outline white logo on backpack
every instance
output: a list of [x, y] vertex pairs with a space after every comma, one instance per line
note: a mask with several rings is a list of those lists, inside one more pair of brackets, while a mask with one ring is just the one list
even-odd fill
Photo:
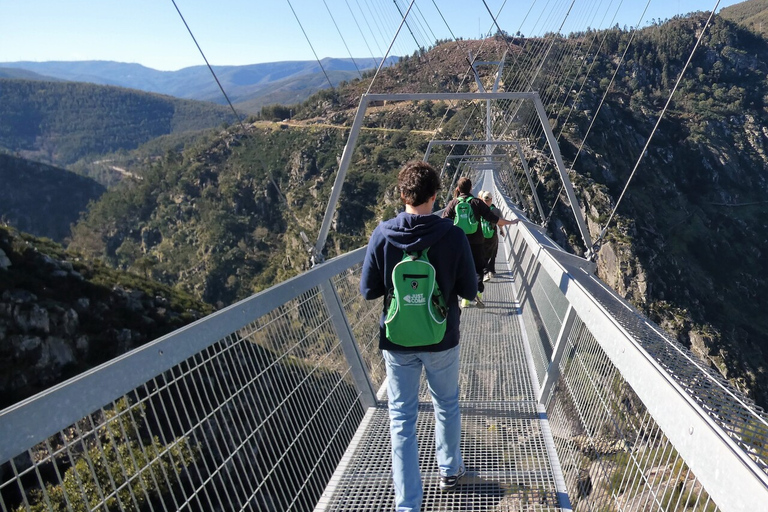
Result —
[[417, 306], [426, 304], [426, 298], [424, 294], [411, 294], [403, 296], [403, 300], [409, 304], [407, 305], [412, 305]]

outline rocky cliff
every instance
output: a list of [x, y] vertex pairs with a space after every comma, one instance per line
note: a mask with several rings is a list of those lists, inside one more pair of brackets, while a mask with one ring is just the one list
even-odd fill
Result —
[[140, 277], [108, 269], [98, 262], [92, 262], [67, 252], [55, 244], [20, 233], [8, 227], [0, 227], [0, 398], [1, 409], [65, 379], [154, 339], [211, 312], [210, 307], [163, 286]]

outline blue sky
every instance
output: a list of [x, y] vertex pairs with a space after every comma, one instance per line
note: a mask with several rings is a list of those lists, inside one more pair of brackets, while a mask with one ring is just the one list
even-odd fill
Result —
[[[379, 57], [386, 51], [400, 20], [392, 0], [175, 0], [212, 65], [237, 65], [288, 60], [314, 60], [314, 54], [289, 6], [293, 6], [318, 57]], [[0, 0], [0, 62], [64, 60], [108, 60], [139, 63], [156, 69], [173, 70], [204, 63], [171, 0]], [[501, 9], [498, 21], [504, 31], [532, 36], [559, 29], [565, 18], [564, 32], [589, 26], [603, 28], [609, 25], [645, 26], [653, 19], [663, 19], [693, 11], [714, 9], [717, 0], [506, 0], [485, 0], [494, 14]], [[413, 20], [414, 35], [403, 29], [390, 54], [399, 55], [412, 53], [419, 42], [428, 46], [437, 38], [451, 39], [451, 30], [457, 37], [475, 38], [491, 29], [492, 21], [482, 0], [416, 0], [417, 14], [427, 23]], [[718, 9], [739, 2], [735, 0], [722, 0]], [[410, 0], [397, 0], [404, 12]], [[441, 20], [436, 4], [446, 21]], [[334, 20], [344, 37], [339, 36]]]

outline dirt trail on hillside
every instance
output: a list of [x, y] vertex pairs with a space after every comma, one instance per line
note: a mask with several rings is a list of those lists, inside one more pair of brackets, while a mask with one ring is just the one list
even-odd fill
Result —
[[[350, 130], [349, 126], [329, 124], [325, 123], [309, 122], [310, 123], [291, 121], [257, 121], [251, 124], [256, 127], [266, 127], [273, 128], [285, 126], [295, 128], [309, 128], [316, 127], [329, 128], [343, 130]], [[394, 129], [382, 128], [362, 127], [361, 130], [366, 131], [391, 132], [391, 133], [407, 131], [410, 133], [418, 133], [429, 136], [434, 136], [435, 132], [433, 131], [410, 129]]]

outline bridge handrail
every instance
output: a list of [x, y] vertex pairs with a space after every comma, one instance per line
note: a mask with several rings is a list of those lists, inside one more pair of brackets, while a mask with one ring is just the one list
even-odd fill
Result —
[[365, 246], [315, 266], [305, 273], [287, 280], [120, 356], [14, 405], [0, 411], [0, 462], [4, 462], [60, 431], [99, 408], [193, 356], [233, 332], [269, 312], [277, 305], [286, 303], [363, 260], [365, 253]]
[[[763, 411], [729, 384], [723, 377], [697, 360], [692, 353], [647, 319], [630, 304], [593, 275], [594, 264], [563, 251], [536, 226], [529, 223], [520, 223], [517, 234], [534, 254], [532, 258], [557, 287], [575, 316], [581, 320], [628, 384], [716, 503], [725, 510], [749, 510], [754, 503], [768, 503], [768, 454], [764, 445], [768, 440], [768, 423]], [[541, 379], [542, 388], [550, 389], [559, 376], [559, 362], [554, 356]], [[525, 218], [510, 206], [511, 202], [497, 189], [500, 207], [505, 215]], [[559, 333], [555, 346], [572, 334], [571, 326]], [[567, 312], [561, 310], [559, 320], [561, 329], [566, 323]], [[510, 253], [514, 252], [511, 237], [507, 237]], [[543, 402], [552, 397], [541, 396]]]

